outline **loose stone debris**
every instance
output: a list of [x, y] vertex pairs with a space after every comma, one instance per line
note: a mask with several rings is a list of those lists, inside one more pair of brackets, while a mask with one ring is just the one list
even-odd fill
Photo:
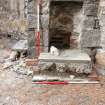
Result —
[[26, 75], [30, 76], [28, 75], [33, 75], [33, 72], [30, 66], [29, 68], [26, 64], [25, 59], [26, 59], [24, 56], [24, 58], [20, 56], [19, 55], [18, 51], [12, 51], [12, 52], [8, 58], [4, 60], [3, 67], [4, 70], [8, 69], [14, 71], [18, 73], [19, 74]]
[[10, 69], [8, 70], [14, 71], [19, 74], [25, 75], [29, 75], [27, 76], [32, 75], [33, 75], [33, 71], [32, 71], [31, 67], [26, 66], [25, 59], [19, 59], [21, 60], [13, 61], [5, 61], [5, 64], [4, 62], [3, 67], [4, 71], [6, 69]]
[[10, 61], [6, 61], [3, 65], [3, 69], [6, 69], [12, 66], [12, 62]]

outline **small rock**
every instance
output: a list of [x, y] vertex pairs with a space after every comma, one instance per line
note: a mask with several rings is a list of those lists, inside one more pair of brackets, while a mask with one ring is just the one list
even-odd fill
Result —
[[75, 75], [70, 75], [70, 80], [73, 80], [75, 77]]
[[28, 69], [27, 74], [28, 76], [33, 75], [33, 71], [29, 70]]
[[67, 68], [66, 64], [62, 63], [56, 63], [56, 69], [57, 71], [62, 73], [67, 71], [68, 67]]
[[44, 74], [43, 77], [41, 74], [40, 76], [36, 75], [32, 78], [32, 80], [33, 82], [38, 81], [43, 81], [47, 80], [47, 78]]
[[96, 63], [103, 66], [104, 68], [105, 66], [105, 53], [97, 53], [96, 56]]
[[88, 68], [86, 69], [84, 69], [84, 73], [86, 74], [90, 74], [91, 72], [92, 71]]
[[105, 76], [105, 67], [99, 66], [96, 67], [96, 72], [100, 75], [101, 75]]
[[21, 60], [23, 61], [20, 61], [19, 66], [27, 67], [26, 66], [26, 65], [25, 61]]
[[55, 69], [56, 67], [55, 63], [51, 62], [39, 62], [38, 66], [39, 68], [39, 70], [43, 71], [47, 70], [50, 71]]
[[3, 69], [6, 69], [12, 66], [13, 63], [11, 62], [5, 62], [3, 66]]
[[11, 61], [15, 61], [16, 60], [17, 52], [16, 51], [12, 51], [12, 53], [11, 53], [9, 58]]

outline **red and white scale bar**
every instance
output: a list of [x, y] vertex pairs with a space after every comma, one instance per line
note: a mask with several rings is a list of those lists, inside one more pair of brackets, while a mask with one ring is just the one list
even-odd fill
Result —
[[70, 81], [72, 82], [68, 81], [60, 81], [62, 82], [58, 81], [57, 82], [53, 81], [55, 82], [45, 81], [40, 81], [38, 82], [32, 82], [32, 84], [43, 84], [56, 85], [61, 85], [74, 84], [99, 84], [99, 81]]

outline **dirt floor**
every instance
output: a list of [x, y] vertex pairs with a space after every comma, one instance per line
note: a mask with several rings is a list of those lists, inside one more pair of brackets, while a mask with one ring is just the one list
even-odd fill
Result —
[[0, 105], [105, 105], [105, 88], [104, 84], [102, 87], [100, 84], [95, 85], [93, 84], [79, 84], [61, 85], [32, 85], [31, 82], [32, 77], [25, 76], [21, 75], [18, 74], [13, 71], [6, 69], [8, 70], [3, 70], [2, 67], [3, 60], [9, 55], [11, 51], [9, 51], [6, 49], [1, 49], [0, 52]]

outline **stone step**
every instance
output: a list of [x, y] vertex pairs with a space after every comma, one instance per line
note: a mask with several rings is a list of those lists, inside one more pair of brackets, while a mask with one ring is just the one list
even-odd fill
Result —
[[71, 62], [76, 62], [74, 63], [79, 62], [79, 63], [82, 62], [91, 62], [91, 59], [88, 54], [85, 53], [80, 51], [81, 50], [64, 50], [66, 51], [61, 51], [60, 55], [58, 56], [51, 55], [50, 53], [41, 53], [39, 57], [39, 60], [42, 61], [51, 62], [49, 61], [54, 62], [66, 62], [70, 63]]
[[61, 73], [68, 72], [83, 73], [89, 74], [89, 72], [90, 74], [92, 70], [92, 66], [91, 59], [88, 54], [85, 53], [79, 50], [65, 50], [60, 52], [62, 53], [58, 56], [51, 55], [50, 53], [41, 53], [39, 57], [39, 63], [38, 65], [40, 70], [46, 70], [53, 69], [49, 71], [54, 71], [52, 70], [59, 72], [63, 72]]

